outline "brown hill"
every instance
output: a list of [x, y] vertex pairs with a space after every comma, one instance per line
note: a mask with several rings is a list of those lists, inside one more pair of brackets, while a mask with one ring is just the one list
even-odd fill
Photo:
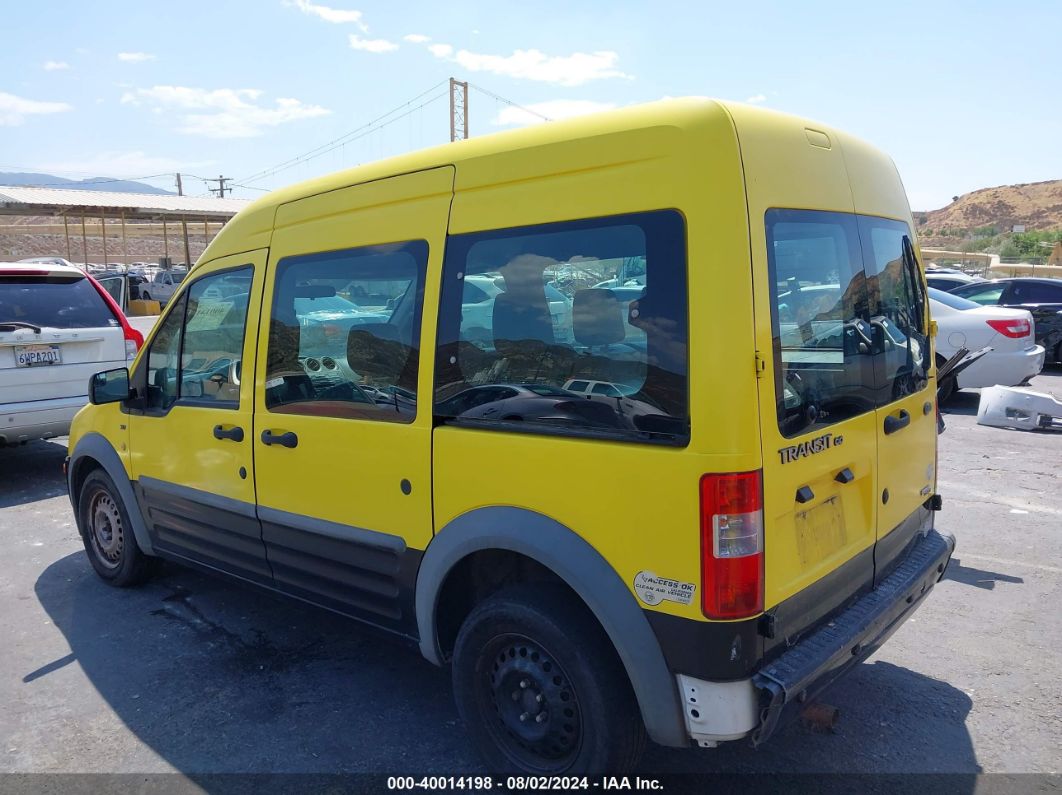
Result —
[[1009, 232], [1014, 225], [1024, 225], [1027, 231], [1062, 229], [1062, 179], [1042, 182], [986, 188], [962, 195], [946, 207], [931, 211], [914, 213], [921, 233], [931, 231], [934, 236], [940, 236], [942, 230], [956, 230], [951, 236], [960, 236], [978, 228], [993, 227], [999, 232]]

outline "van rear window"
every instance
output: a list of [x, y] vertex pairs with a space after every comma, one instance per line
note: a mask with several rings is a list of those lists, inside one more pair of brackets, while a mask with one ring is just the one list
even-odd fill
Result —
[[925, 333], [925, 296], [921, 280], [904, 260], [903, 239], [911, 234], [906, 224], [893, 220], [850, 214], [802, 210], [777, 209], [766, 212], [766, 224], [776, 381], [776, 407], [780, 432], [789, 437], [813, 431], [874, 409], [925, 387], [928, 364], [928, 339]]
[[117, 327], [119, 322], [94, 286], [85, 277], [29, 276], [0, 276], [0, 324], [7, 322], [29, 323], [37, 326], [67, 329], [84, 328]]
[[687, 304], [685, 223], [676, 211], [646, 213], [453, 236], [448, 241], [441, 298], [434, 412], [438, 418], [523, 431], [585, 435], [685, 445], [689, 437], [687, 370]]

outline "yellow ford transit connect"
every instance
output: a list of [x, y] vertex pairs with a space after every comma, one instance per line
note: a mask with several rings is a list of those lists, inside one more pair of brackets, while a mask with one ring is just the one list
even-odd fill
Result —
[[451, 665], [457, 702], [469, 733], [493, 769], [540, 773], [618, 772], [632, 767], [647, 736], [661, 745], [710, 747], [743, 737], [760, 744], [802, 703], [870, 654], [909, 616], [945, 571], [955, 540], [933, 529], [936, 472], [935, 375], [925, 288], [904, 191], [890, 158], [843, 132], [791, 116], [712, 100], [670, 101], [453, 144], [334, 174], [272, 193], [242, 211], [216, 238], [189, 274], [132, 367], [98, 374], [70, 436], [69, 491], [89, 558], [103, 580], [122, 587], [144, 580], [155, 557], [202, 567], [315, 603], [409, 640], [433, 663]]

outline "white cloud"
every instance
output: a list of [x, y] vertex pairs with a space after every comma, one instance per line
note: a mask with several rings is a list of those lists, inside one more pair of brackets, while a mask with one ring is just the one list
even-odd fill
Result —
[[422, 44], [431, 40], [430, 37], [422, 34], [408, 34], [402, 38], [408, 42], [416, 44]]
[[491, 123], [498, 126], [523, 126], [544, 122], [543, 115], [552, 121], [611, 109], [615, 107], [613, 103], [605, 103], [588, 100], [572, 100], [562, 99], [531, 104], [526, 106], [527, 109], [512, 107], [503, 108], [494, 118]]
[[611, 51], [598, 51], [590, 53], [577, 52], [567, 56], [549, 56], [536, 49], [514, 51], [512, 55], [506, 56], [471, 52], [463, 49], [453, 54], [453, 48], [448, 45], [440, 44], [427, 48], [437, 57], [449, 60], [472, 72], [488, 72], [507, 77], [553, 83], [565, 86], [578, 86], [593, 80], [612, 78], [632, 78], [615, 67], [620, 57]]
[[175, 86], [155, 86], [151, 88], [125, 92], [121, 98], [121, 103], [136, 105], [147, 104], [155, 111], [170, 109], [185, 112], [180, 118], [179, 132], [213, 138], [246, 138], [261, 135], [265, 129], [294, 121], [328, 115], [331, 111], [321, 106], [306, 104], [295, 98], [279, 98], [270, 106], [257, 103], [263, 92], [256, 89], [209, 89]]
[[153, 54], [142, 52], [121, 52], [116, 56], [120, 61], [132, 63], [137, 63], [155, 60], [156, 56]]
[[766, 102], [767, 98], [765, 94], [760, 93], [753, 95], [746, 98], [745, 102], [749, 104], [760, 104]]
[[333, 24], [341, 24], [352, 23], [357, 25], [363, 32], [367, 32], [368, 28], [362, 21], [362, 11], [337, 9], [322, 5], [315, 4], [307, 0], [285, 0], [285, 6], [298, 8], [303, 13], [314, 16]]
[[72, 106], [63, 102], [55, 102], [31, 100], [4, 92], [0, 92], [0, 126], [17, 126], [22, 124], [27, 116], [58, 113], [72, 110]]
[[47, 162], [36, 164], [35, 168], [47, 173], [60, 173], [115, 177], [174, 172], [201, 168], [217, 164], [212, 160], [187, 160], [149, 155], [139, 150], [132, 151], [105, 151], [84, 159]]
[[56, 61], [48, 60], [43, 65], [43, 69], [46, 71], [56, 71], [69, 69], [69, 64], [63, 61]]
[[398, 49], [398, 45], [390, 41], [383, 39], [363, 39], [355, 34], [349, 34], [349, 44], [352, 49], [374, 53], [382, 53], [392, 51]]

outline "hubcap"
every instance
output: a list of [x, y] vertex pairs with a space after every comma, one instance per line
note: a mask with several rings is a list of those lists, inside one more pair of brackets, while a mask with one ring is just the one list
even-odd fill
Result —
[[93, 496], [89, 506], [90, 536], [99, 561], [108, 568], [117, 568], [120, 563], [124, 544], [124, 533], [120, 513], [114, 500], [106, 492], [100, 491]]
[[522, 636], [506, 635], [494, 639], [484, 651], [489, 668], [481, 673], [485, 700], [495, 714], [488, 723], [496, 739], [506, 752], [525, 767], [547, 771], [565, 770], [579, 750], [581, 739], [581, 717], [575, 692], [565, 672], [552, 656], [536, 642]]

